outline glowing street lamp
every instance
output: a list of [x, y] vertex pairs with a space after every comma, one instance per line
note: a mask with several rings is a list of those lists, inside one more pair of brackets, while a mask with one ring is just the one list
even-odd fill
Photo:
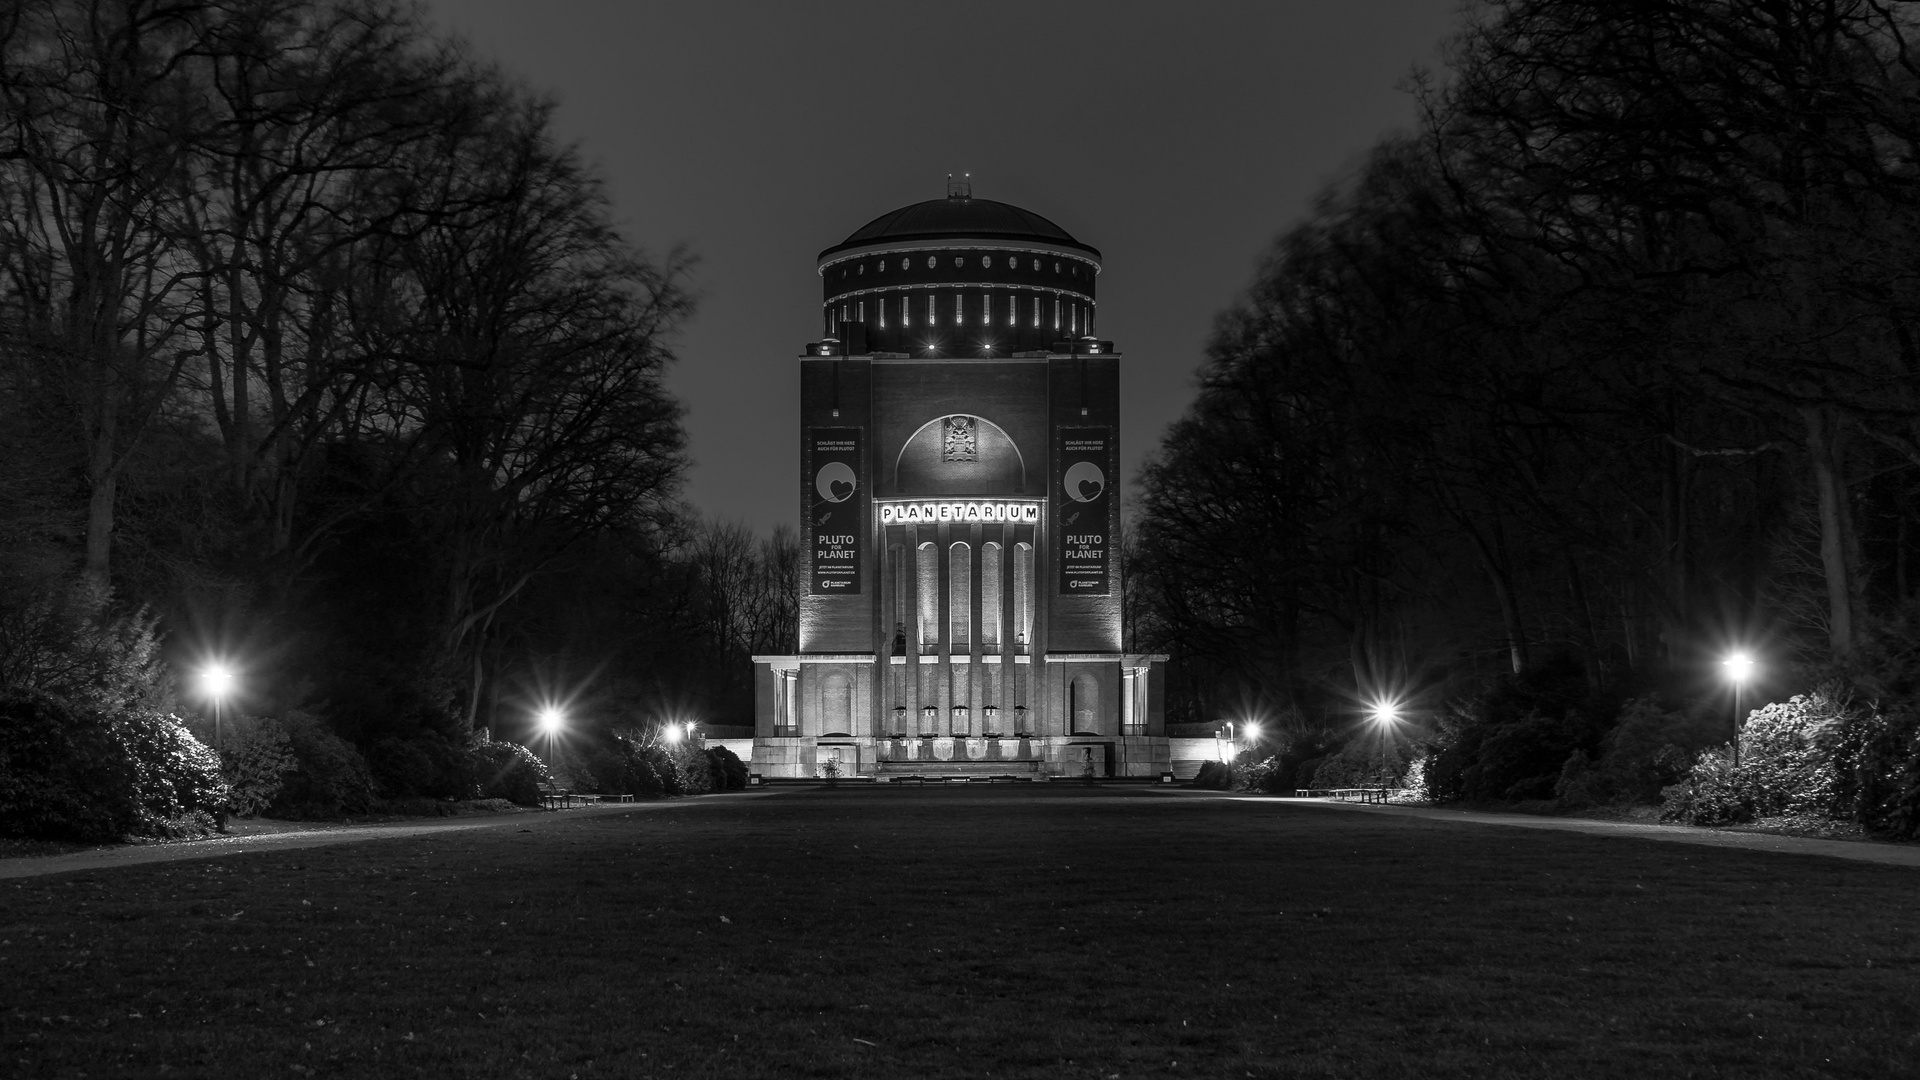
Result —
[[548, 706], [541, 709], [537, 717], [540, 728], [545, 737], [547, 752], [547, 764], [550, 770], [553, 765], [553, 750], [555, 738], [564, 726], [565, 718], [558, 708]]
[[1740, 746], [1739, 742], [1742, 726], [1741, 707], [1744, 685], [1752, 676], [1756, 665], [1751, 656], [1744, 651], [1736, 651], [1720, 662], [1732, 686], [1733, 711], [1732, 716], [1732, 763], [1736, 769], [1739, 764]]
[[224, 699], [232, 690], [235, 679], [233, 671], [222, 663], [215, 662], [210, 664], [200, 672], [203, 690], [212, 701], [214, 711], [216, 752], [223, 750], [222, 707]]
[[1379, 762], [1376, 777], [1380, 778], [1384, 788], [1387, 771], [1386, 760], [1387, 739], [1391, 738], [1392, 730], [1400, 719], [1398, 703], [1392, 700], [1383, 699], [1376, 701], [1371, 710], [1371, 719], [1378, 730], [1379, 748]]
[[662, 730], [663, 739], [670, 744], [677, 744], [682, 736], [682, 727], [678, 723], [668, 722]]

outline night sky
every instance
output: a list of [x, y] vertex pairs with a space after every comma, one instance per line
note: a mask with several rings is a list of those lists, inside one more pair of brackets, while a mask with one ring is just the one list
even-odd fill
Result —
[[1272, 238], [1305, 215], [1319, 189], [1352, 168], [1379, 137], [1411, 126], [1415, 107], [1403, 84], [1415, 65], [1434, 67], [1459, 18], [1459, 0], [1277, 0], [1241, 3], [699, 3], [643, 4], [620, 0], [430, 0], [442, 24], [561, 105], [557, 126], [598, 165], [628, 236], [656, 255], [684, 243], [701, 259], [692, 280], [702, 306], [680, 342], [671, 386], [686, 405], [694, 466], [687, 495], [704, 512], [764, 529], [797, 519], [797, 353], [820, 333], [816, 254], [886, 210], [944, 195], [946, 174], [971, 172], [975, 195], [1033, 209], [1104, 252], [1098, 330], [1125, 354], [1122, 444], [1127, 481], [1186, 404], [1212, 319], [1237, 296]]

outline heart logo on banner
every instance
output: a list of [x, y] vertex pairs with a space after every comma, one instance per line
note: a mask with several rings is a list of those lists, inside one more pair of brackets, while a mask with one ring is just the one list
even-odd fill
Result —
[[1062, 479], [1062, 489], [1069, 498], [1080, 503], [1089, 502], [1103, 494], [1105, 481], [1104, 474], [1097, 464], [1089, 461], [1078, 461], [1067, 469]]
[[847, 463], [835, 461], [827, 463], [819, 469], [815, 479], [815, 489], [822, 500], [831, 503], [841, 503], [851, 497], [857, 487], [855, 473]]

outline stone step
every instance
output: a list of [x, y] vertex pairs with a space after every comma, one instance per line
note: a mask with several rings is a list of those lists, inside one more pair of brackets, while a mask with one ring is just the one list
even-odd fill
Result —
[[901, 761], [893, 760], [879, 760], [874, 763], [876, 772], [882, 774], [939, 774], [943, 775], [1029, 773], [1037, 772], [1041, 762], [1035, 759], [1017, 760], [969, 760], [943, 761], [931, 759]]

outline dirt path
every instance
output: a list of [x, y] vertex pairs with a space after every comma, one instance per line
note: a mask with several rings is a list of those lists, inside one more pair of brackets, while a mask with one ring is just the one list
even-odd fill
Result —
[[368, 825], [332, 825], [242, 836], [230, 835], [183, 843], [118, 846], [52, 856], [23, 857], [0, 860], [0, 880], [158, 863], [210, 858], [248, 852], [285, 850], [393, 839], [413, 838], [474, 830], [513, 827], [531, 830], [591, 816], [654, 811], [696, 804], [701, 800], [677, 799], [619, 804], [602, 804], [548, 812], [507, 813], [462, 819]]
[[1633, 823], [1403, 806], [1380, 806], [1325, 799], [1284, 799], [1256, 796], [1224, 796], [1243, 802], [1272, 803], [1328, 810], [1422, 818], [1430, 820], [1581, 833], [1744, 850], [1813, 855], [1900, 866], [1920, 867], [1920, 845], [1817, 839], [1679, 825]]

